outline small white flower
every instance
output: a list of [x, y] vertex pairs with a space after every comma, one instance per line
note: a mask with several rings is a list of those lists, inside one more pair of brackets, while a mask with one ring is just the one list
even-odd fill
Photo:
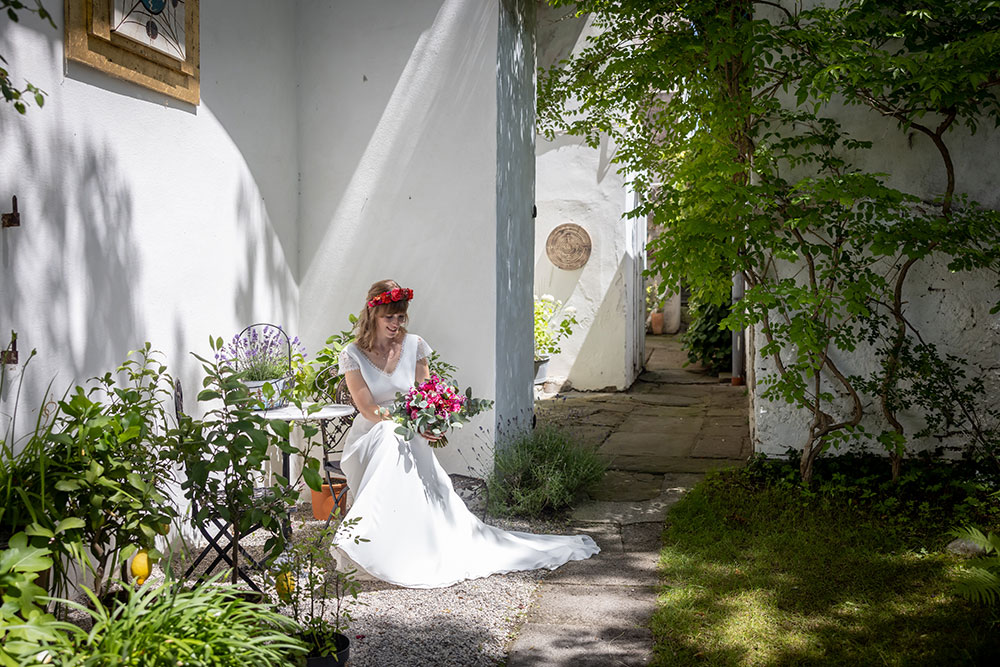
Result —
[[541, 297], [541, 301], [545, 302], [554, 303], [555, 299], [552, 295], [548, 294], [543, 294]]
[[567, 315], [575, 315], [577, 311], [578, 310], [574, 307], [570, 306], [571, 307], [567, 307], [564, 311]]

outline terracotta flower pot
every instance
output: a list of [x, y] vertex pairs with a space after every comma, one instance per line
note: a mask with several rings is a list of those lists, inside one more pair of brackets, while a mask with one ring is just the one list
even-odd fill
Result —
[[664, 317], [662, 311], [657, 310], [651, 313], [651, 328], [653, 334], [660, 335], [664, 333]]
[[315, 519], [324, 521], [329, 517], [333, 510], [334, 506], [334, 497], [339, 495], [340, 499], [339, 505], [341, 512], [341, 516], [345, 515], [347, 510], [347, 494], [344, 492], [347, 486], [346, 482], [344, 483], [336, 483], [331, 486], [323, 483], [321, 492], [311, 491], [313, 514]]

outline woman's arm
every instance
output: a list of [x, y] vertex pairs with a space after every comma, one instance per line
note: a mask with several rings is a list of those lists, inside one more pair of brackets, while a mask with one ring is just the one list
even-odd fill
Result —
[[374, 401], [369, 388], [362, 375], [360, 370], [352, 370], [345, 373], [344, 377], [354, 403], [361, 416], [372, 422], [377, 422], [388, 418], [388, 413], [384, 408], [380, 408]]
[[427, 357], [418, 359], [416, 363], [416, 367], [415, 380], [417, 385], [429, 379], [430, 375], [429, 366]]

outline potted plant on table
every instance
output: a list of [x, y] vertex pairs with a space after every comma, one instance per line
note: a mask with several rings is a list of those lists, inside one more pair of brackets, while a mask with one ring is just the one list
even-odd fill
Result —
[[572, 307], [564, 307], [562, 302], [550, 295], [546, 294], [534, 299], [534, 348], [535, 384], [540, 384], [544, 382], [547, 376], [547, 364], [552, 355], [558, 354], [561, 350], [560, 340], [572, 334], [572, 327], [578, 323], [575, 317], [576, 309]]
[[308, 667], [338, 667], [348, 664], [350, 644], [349, 638], [344, 634], [352, 618], [351, 609], [356, 602], [360, 587], [355, 577], [355, 570], [339, 569], [333, 555], [338, 539], [352, 539], [356, 542], [367, 541], [349, 534], [359, 518], [339, 521], [339, 510], [334, 513], [338, 521], [329, 520], [317, 527], [308, 527], [304, 522], [297, 532], [303, 537], [292, 542], [273, 570], [275, 592], [301, 630], [295, 636], [307, 645], [309, 651], [301, 663]]
[[293, 383], [293, 364], [302, 368], [306, 353], [298, 337], [291, 338], [280, 326], [269, 324], [253, 324], [234, 337], [228, 345], [216, 351], [215, 360], [236, 370], [252, 396], [261, 400], [263, 409], [283, 407], [287, 403]]

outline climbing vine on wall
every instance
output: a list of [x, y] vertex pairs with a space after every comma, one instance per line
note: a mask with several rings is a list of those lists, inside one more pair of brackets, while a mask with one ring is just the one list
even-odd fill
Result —
[[[765, 341], [757, 352], [770, 360], [772, 371], [760, 378], [767, 399], [795, 404], [810, 415], [801, 445], [801, 475], [808, 483], [816, 456], [855, 438], [876, 441], [886, 449], [896, 477], [914, 437], [960, 433], [1000, 473], [994, 427], [999, 415], [984, 403], [978, 373], [963, 360], [943, 353], [907, 312], [907, 293], [915, 266], [929, 263], [957, 271], [1000, 272], [1000, 214], [965, 197], [955, 169], [954, 136], [994, 130], [1000, 123], [1000, 3], [965, 0], [882, 1], [850, 0], [806, 10], [797, 2], [609, 0], [551, 1], [553, 5], [591, 14], [599, 32], [582, 51], [539, 76], [539, 121], [542, 132], [580, 135], [595, 147], [602, 135], [611, 134], [619, 147], [616, 158], [644, 200], [630, 215], [649, 216], [664, 229], [649, 248], [651, 264], [667, 284], [686, 283], [705, 302], [728, 303], [731, 275], [743, 275], [746, 293], [725, 322], [732, 328], [755, 326]], [[944, 185], [934, 197], [901, 189], [893, 175], [863, 169], [875, 147], [868, 137], [850, 135], [838, 120], [848, 106], [868, 112], [867, 124], [890, 124], [919, 150], [910, 157]], [[876, 362], [860, 371], [844, 363], [857, 351], [866, 350]], [[918, 407], [924, 423], [908, 431], [902, 413]], [[963, 142], [963, 150], [987, 149], [988, 142]]]

